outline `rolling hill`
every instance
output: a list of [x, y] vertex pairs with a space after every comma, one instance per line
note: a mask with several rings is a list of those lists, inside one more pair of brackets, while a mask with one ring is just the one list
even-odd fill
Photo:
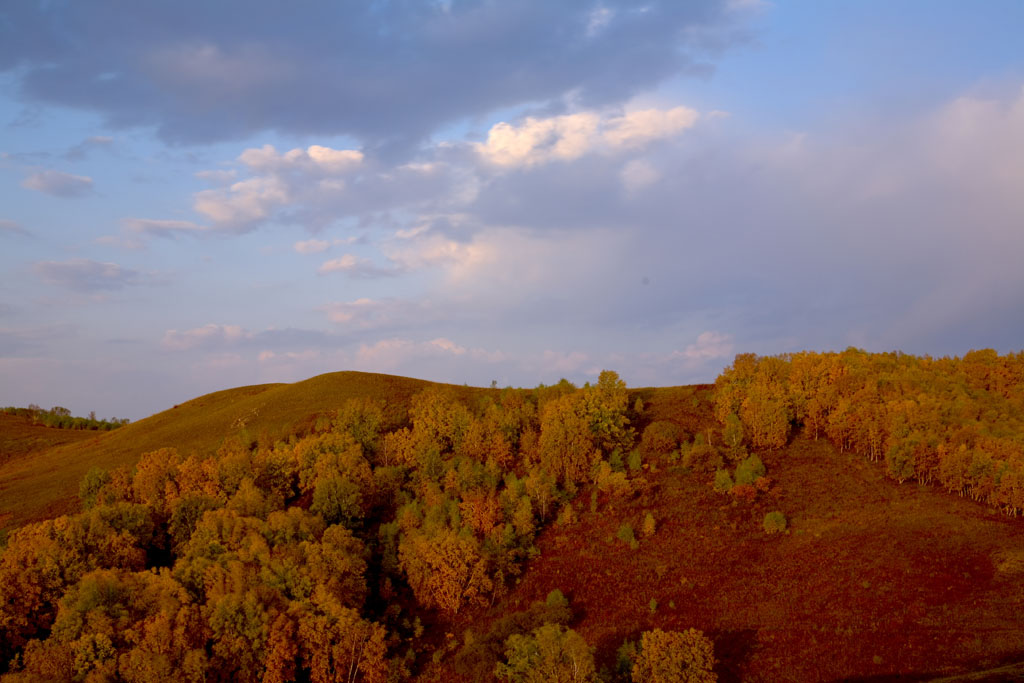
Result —
[[[324, 374], [293, 384], [269, 384], [240, 387], [206, 394], [111, 432], [77, 432], [45, 429], [46, 438], [39, 437], [40, 430], [15, 433], [13, 417], [3, 423], [3, 438], [0, 442], [0, 529], [15, 527], [25, 523], [75, 511], [78, 505], [77, 493], [80, 480], [91, 467], [109, 469], [134, 464], [142, 453], [165, 447], [176, 447], [181, 454], [214, 452], [226, 438], [244, 433], [254, 440], [262, 436], [274, 440], [308, 429], [318, 416], [333, 412], [351, 397], [370, 397], [386, 401], [392, 421], [402, 421], [410, 396], [433, 383], [422, 380], [379, 374], [349, 371]], [[463, 401], [484, 390], [452, 385], [452, 389]]]

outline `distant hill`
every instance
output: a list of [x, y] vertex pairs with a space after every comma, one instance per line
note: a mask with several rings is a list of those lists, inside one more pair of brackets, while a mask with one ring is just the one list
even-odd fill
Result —
[[[77, 487], [83, 475], [94, 466], [108, 469], [134, 464], [142, 453], [165, 447], [175, 447], [183, 454], [213, 452], [227, 438], [245, 432], [253, 441], [261, 437], [277, 440], [290, 433], [300, 433], [312, 425], [317, 416], [332, 413], [351, 397], [370, 397], [386, 401], [391, 420], [403, 420], [410, 396], [433, 384], [423, 380], [380, 374], [350, 371], [325, 374], [292, 384], [266, 384], [241, 387], [207, 394], [111, 432], [77, 432], [39, 427], [28, 431], [14, 416], [0, 424], [0, 530], [77, 510]], [[465, 400], [486, 389], [452, 386], [459, 398]]]
[[58, 446], [82, 441], [96, 436], [98, 432], [92, 431], [61, 429], [36, 423], [29, 416], [8, 414], [0, 411], [0, 465], [22, 457]]

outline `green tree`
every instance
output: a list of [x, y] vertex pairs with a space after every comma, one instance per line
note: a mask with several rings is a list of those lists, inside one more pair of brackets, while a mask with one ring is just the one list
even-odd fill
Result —
[[590, 683], [597, 680], [592, 650], [577, 632], [555, 624], [546, 624], [535, 629], [528, 635], [517, 634], [509, 637], [506, 642], [505, 662], [498, 664], [495, 671], [497, 677], [513, 683]]

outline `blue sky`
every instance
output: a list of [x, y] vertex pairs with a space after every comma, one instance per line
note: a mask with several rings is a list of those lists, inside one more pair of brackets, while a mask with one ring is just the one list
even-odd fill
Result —
[[94, 1], [5, 3], [0, 10], [0, 405], [64, 405], [78, 414], [140, 418], [202, 393], [243, 384], [297, 380], [342, 368], [387, 372], [458, 383], [532, 386], [565, 377], [582, 383], [611, 367], [633, 386], [710, 382], [735, 354], [855, 347], [934, 355], [961, 354], [973, 348], [1020, 350], [1024, 321], [1024, 54], [1017, 34], [1024, 12], [1019, 2], [591, 2], [309, 2], [300, 10], [265, 1], [119, 3]]

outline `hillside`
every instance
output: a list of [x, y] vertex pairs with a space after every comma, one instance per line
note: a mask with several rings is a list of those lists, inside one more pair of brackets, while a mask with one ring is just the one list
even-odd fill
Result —
[[[565, 527], [552, 525], [539, 537], [540, 556], [530, 562], [514, 592], [491, 609], [462, 613], [443, 629], [462, 645], [468, 628], [478, 641], [500, 617], [523, 609], [557, 588], [567, 596], [578, 618], [569, 625], [597, 648], [598, 663], [613, 669], [618, 645], [650, 629], [700, 628], [714, 639], [720, 681], [930, 680], [934, 677], [990, 667], [1024, 658], [1024, 616], [1019, 609], [1024, 575], [1024, 527], [1018, 521], [934, 487], [896, 484], [877, 467], [859, 457], [840, 453], [823, 440], [801, 439], [764, 459], [774, 483], [769, 493], [751, 505], [713, 490], [708, 476], [654, 462], [642, 473], [647, 487], [629, 501], [602, 501], [597, 511], [581, 513], [578, 523]], [[494, 663], [467, 669], [455, 652], [423, 674], [423, 681], [478, 681]], [[634, 550], [615, 536], [624, 521], [638, 530], [648, 511], [657, 519], [657, 531]], [[764, 513], [782, 509], [790, 521], [789, 534], [767, 536], [760, 526]]]
[[[391, 408], [391, 418], [400, 422], [411, 395], [432, 384], [423, 380], [362, 372], [335, 372], [291, 384], [270, 384], [241, 387], [207, 394], [111, 432], [77, 432], [38, 427], [31, 433], [43, 435], [34, 441], [20, 439], [7, 446], [10, 425], [21, 418], [11, 417], [3, 423], [0, 453], [12, 452], [12, 457], [0, 456], [0, 529], [15, 527], [28, 522], [74, 511], [78, 506], [77, 496], [79, 481], [92, 466], [107, 469], [134, 464], [142, 453], [165, 447], [175, 447], [182, 453], [213, 453], [226, 438], [239, 435], [244, 429], [253, 441], [263, 436], [271, 441], [308, 430], [317, 416], [333, 412], [350, 397], [371, 397], [386, 401]], [[481, 389], [451, 387], [465, 400]]]
[[[563, 637], [546, 651], [583, 653], [589, 683], [627, 683], [644, 634], [693, 632], [708, 648], [701, 680], [746, 681], [958, 680], [1001, 680], [1020, 671], [1024, 653], [1024, 529], [1014, 508], [987, 506], [971, 491], [894, 478], [890, 458], [878, 462], [790, 418], [780, 445], [757, 444], [759, 419], [778, 399], [740, 402], [745, 414], [718, 417], [724, 385], [628, 389], [614, 372], [603, 372], [598, 383], [578, 389], [567, 383], [527, 390], [476, 389], [366, 373], [333, 373], [297, 383], [243, 387], [203, 396], [116, 431], [14, 458], [0, 468], [0, 499], [10, 527], [79, 508], [78, 481], [92, 467], [84, 512], [25, 527], [10, 535], [0, 561], [0, 677], [9, 680], [74, 680], [89, 672], [116, 680], [338, 680], [332, 672], [362, 668], [351, 680], [493, 681], [497, 664], [512, 661], [511, 643]], [[734, 389], [784, 395], [779, 383], [759, 381]], [[882, 424], [895, 453], [904, 433]], [[994, 406], [1003, 400], [985, 390], [971, 395]], [[846, 393], [860, 390], [840, 373]]]
[[55, 428], [35, 423], [31, 418], [21, 415], [13, 415], [0, 412], [0, 466], [8, 462], [62, 445], [79, 442], [96, 436], [97, 432]]

